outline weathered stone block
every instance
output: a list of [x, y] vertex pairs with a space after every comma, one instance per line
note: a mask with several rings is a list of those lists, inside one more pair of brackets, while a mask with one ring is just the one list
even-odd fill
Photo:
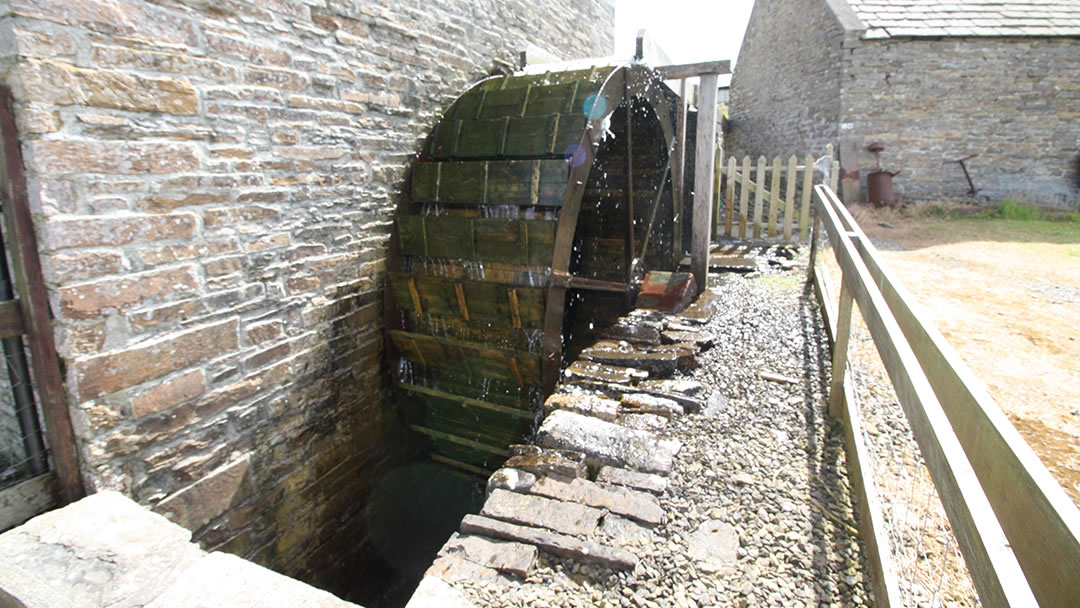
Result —
[[586, 452], [590, 461], [599, 464], [631, 468], [646, 472], [667, 474], [670, 470], [675, 456], [681, 445], [678, 441], [661, 439], [652, 433], [631, 429], [593, 418], [565, 411], [556, 411], [549, 415], [538, 430], [537, 441], [541, 446]]
[[184, 213], [146, 216], [142, 215], [132, 215], [101, 217], [92, 217], [55, 220], [46, 224], [43, 241], [45, 249], [58, 249], [101, 246], [114, 246], [142, 242], [187, 238], [193, 235], [196, 227], [195, 215]]
[[69, 367], [69, 373], [78, 388], [77, 393], [79, 399], [83, 400], [119, 390], [188, 366], [216, 355], [237, 348], [238, 320], [232, 319], [173, 335], [121, 351], [102, 354], [76, 361]]
[[666, 490], [668, 483], [667, 479], [658, 475], [609, 466], [604, 466], [598, 471], [596, 482], [629, 487], [646, 491], [656, 494], [661, 494]]
[[184, 115], [195, 114], [198, 108], [198, 99], [193, 86], [185, 80], [144, 77], [107, 69], [82, 69], [69, 64], [50, 61], [29, 61], [18, 72], [21, 96], [28, 100], [49, 104], [90, 106], [140, 112], [161, 112]]
[[177, 299], [195, 292], [199, 284], [194, 265], [186, 265], [130, 275], [122, 278], [101, 279], [91, 283], [86, 283], [60, 289], [60, 313], [65, 317], [76, 319], [88, 319], [101, 316], [111, 310], [123, 311], [134, 305], [140, 304], [155, 298], [166, 298]]
[[688, 542], [688, 553], [697, 563], [697, 567], [704, 572], [716, 572], [735, 566], [738, 557], [737, 552], [740, 544], [738, 534], [735, 528], [729, 524], [716, 520], [709, 520], [701, 524], [691, 536]]
[[538, 479], [535, 474], [511, 468], [503, 467], [493, 473], [489, 478], [487, 484], [487, 494], [490, 495], [495, 489], [503, 489], [514, 492], [526, 492]]
[[205, 211], [203, 215], [205, 226], [212, 227], [231, 225], [242, 222], [258, 222], [277, 219], [280, 215], [277, 210], [262, 206], [245, 206], [232, 208], [216, 208]]
[[202, 394], [206, 389], [206, 382], [205, 373], [201, 368], [180, 375], [160, 383], [148, 390], [132, 398], [131, 402], [134, 417], [138, 418], [159, 412], [189, 400]]
[[481, 511], [481, 515], [510, 522], [545, 528], [564, 534], [587, 536], [595, 530], [603, 514], [601, 510], [574, 503], [562, 502], [538, 496], [521, 494], [497, 489], [490, 494]]
[[623, 395], [620, 400], [621, 411], [625, 413], [648, 413], [657, 414], [669, 418], [675, 415], [684, 415], [684, 409], [679, 403], [673, 400], [644, 393], [628, 393]]
[[44, 173], [98, 173], [113, 174], [166, 173], [195, 170], [200, 166], [197, 150], [191, 143], [140, 143], [67, 140], [35, 140], [27, 144], [36, 169]]
[[604, 566], [620, 569], [632, 569], [638, 564], [638, 558], [627, 551], [577, 539], [573, 537], [555, 533], [540, 529], [517, 525], [477, 515], [468, 514], [464, 517], [461, 524], [461, 532], [468, 534], [477, 534], [535, 545], [540, 549], [552, 554], [584, 562], [597, 563]]
[[479, 536], [463, 536], [454, 534], [440, 550], [439, 555], [460, 554], [470, 561], [489, 568], [524, 578], [529, 574], [537, 558], [537, 550], [535, 546], [514, 542], [505, 542], [495, 541]]
[[[22, 526], [0, 535], [0, 548], [5, 560], [29, 572], [56, 594], [80, 606], [102, 606], [135, 607], [149, 603], [167, 586], [179, 579], [182, 570], [201, 559], [203, 553], [189, 542], [190, 532], [143, 508], [116, 492], [102, 492], [57, 510], [38, 516]], [[0, 585], [8, 588], [6, 582], [0, 580]]]
[[236, 461], [221, 468], [188, 487], [164, 499], [155, 506], [154, 510], [167, 516], [173, 521], [189, 530], [196, 531], [248, 497], [253, 489], [249, 474], [250, 464], [250, 454], [246, 454]]
[[631, 367], [615, 365], [605, 365], [600, 362], [587, 360], [583, 361], [574, 361], [564, 372], [564, 376], [570, 381], [583, 380], [589, 380], [630, 385], [649, 377], [648, 371]]
[[663, 523], [666, 515], [658, 500], [653, 495], [617, 487], [606, 487], [584, 479], [576, 479], [566, 482], [550, 478], [542, 478], [529, 489], [530, 493], [563, 501], [571, 501], [602, 509], [651, 525]]
[[564, 410], [595, 417], [610, 422], [615, 420], [619, 412], [619, 401], [592, 394], [582, 393], [557, 393], [552, 395], [544, 402], [545, 411]]
[[239, 69], [216, 60], [179, 53], [136, 49], [118, 46], [95, 45], [92, 50], [92, 61], [98, 65], [126, 68], [155, 72], [193, 75], [225, 82], [236, 82], [239, 77]]
[[78, 2], [67, 0], [14, 0], [10, 3], [12, 11], [18, 15], [43, 19], [48, 21], [76, 25], [84, 25], [93, 29], [158, 44], [165, 43], [183, 44], [190, 47], [199, 47], [199, 40], [191, 20], [154, 6], [123, 1], [101, 0], [85, 0]]
[[529, 472], [541, 477], [551, 475], [572, 479], [586, 476], [587, 472], [584, 453], [561, 450], [545, 450], [537, 446], [529, 445], [512, 445], [510, 449], [512, 455], [503, 466]]
[[64, 283], [103, 275], [119, 273], [123, 270], [124, 259], [121, 252], [113, 250], [101, 250], [73, 253], [54, 254], [42, 257], [42, 269], [45, 280], [51, 283]]
[[256, 608], [268, 606], [302, 606], [316, 608], [358, 608], [353, 604], [342, 600], [327, 592], [289, 578], [258, 565], [235, 556], [222, 553], [210, 553], [180, 574], [181, 578], [165, 590], [145, 608], [170, 608], [206, 605], [209, 597], [213, 605], [240, 608]]

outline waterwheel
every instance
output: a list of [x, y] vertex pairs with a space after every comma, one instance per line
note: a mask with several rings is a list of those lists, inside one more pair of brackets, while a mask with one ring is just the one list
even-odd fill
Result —
[[387, 300], [388, 352], [399, 400], [413, 429], [430, 439], [432, 458], [481, 475], [497, 468], [508, 455], [507, 446], [528, 438], [544, 399], [556, 386], [563, 361], [632, 305], [635, 287], [646, 269], [669, 270], [683, 257], [676, 233], [682, 230], [674, 209], [670, 173], [677, 96], [647, 67], [634, 65], [491, 77], [474, 85], [451, 105], [425, 142], [411, 170], [410, 191], [397, 216], [391, 247]]

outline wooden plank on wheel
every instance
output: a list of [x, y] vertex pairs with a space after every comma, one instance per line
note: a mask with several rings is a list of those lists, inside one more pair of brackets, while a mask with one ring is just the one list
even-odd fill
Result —
[[433, 257], [464, 259], [475, 259], [473, 224], [474, 220], [466, 217], [448, 216], [422, 216], [427, 244], [427, 250], [426, 255]]
[[530, 92], [528, 103], [525, 113], [526, 117], [539, 117], [572, 112], [573, 104], [578, 91], [579, 82], [575, 81], [567, 83], [552, 85], [542, 85], [534, 86]]
[[501, 154], [503, 149], [503, 143], [507, 136], [507, 118], [490, 119], [462, 121], [456, 146], [456, 156], [463, 159], [474, 158], [491, 158]]
[[487, 168], [484, 161], [464, 161], [462, 162], [450, 162], [440, 163], [439, 187], [438, 202], [450, 205], [474, 205], [485, 204], [485, 188]]
[[505, 156], [514, 157], [529, 157], [553, 154], [558, 127], [558, 115], [548, 115], [546, 116], [533, 116], [522, 118], [510, 118], [508, 123], [507, 136], [502, 152]]
[[438, 202], [438, 193], [439, 171], [442, 163], [426, 162], [419, 162], [414, 164], [412, 174], [412, 201], [415, 203], [434, 203]]

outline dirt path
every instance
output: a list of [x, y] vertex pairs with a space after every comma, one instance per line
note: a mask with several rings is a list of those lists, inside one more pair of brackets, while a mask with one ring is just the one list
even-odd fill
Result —
[[1007, 220], [906, 217], [891, 210], [856, 209], [856, 220], [878, 245], [884, 258], [926, 311], [927, 315], [987, 387], [992, 396], [1075, 502], [1080, 503], [1080, 224], [1012, 221]]

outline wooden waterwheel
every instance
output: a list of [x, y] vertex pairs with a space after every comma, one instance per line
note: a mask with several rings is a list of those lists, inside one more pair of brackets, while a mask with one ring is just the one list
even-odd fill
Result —
[[645, 269], [671, 270], [682, 256], [675, 234], [680, 225], [673, 209], [670, 165], [677, 98], [648, 67], [634, 65], [493, 77], [474, 85], [451, 105], [424, 144], [412, 168], [408, 200], [399, 211], [392, 241], [387, 303], [388, 351], [398, 395], [412, 428], [430, 439], [434, 459], [480, 474], [495, 469], [508, 456], [507, 445], [528, 439], [544, 399], [556, 386], [564, 359], [631, 306], [635, 288]]

